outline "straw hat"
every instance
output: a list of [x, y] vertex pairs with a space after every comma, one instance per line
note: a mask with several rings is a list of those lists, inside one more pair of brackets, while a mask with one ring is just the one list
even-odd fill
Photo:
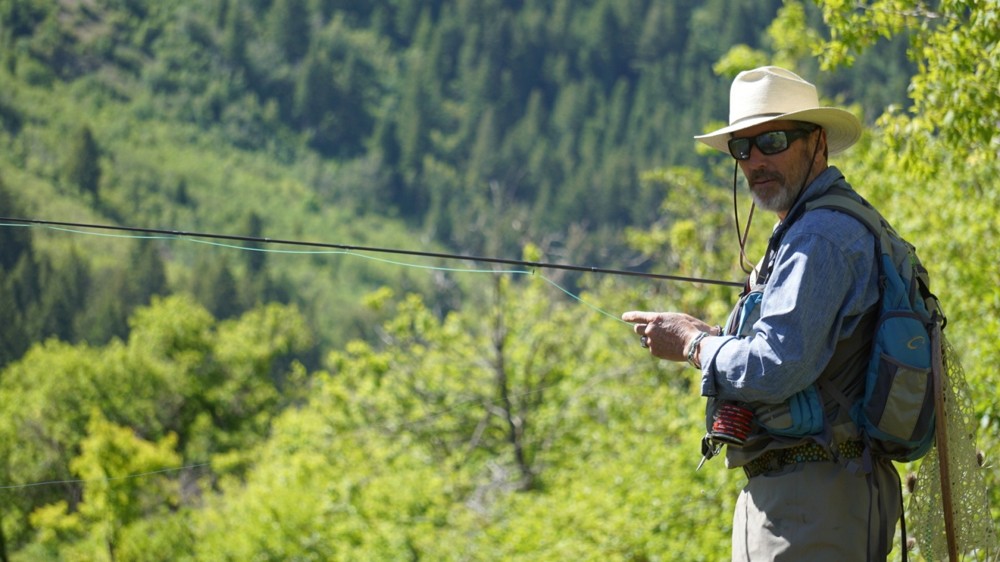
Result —
[[730, 103], [729, 126], [693, 138], [711, 147], [729, 153], [727, 143], [733, 133], [770, 121], [783, 120], [793, 120], [818, 124], [826, 130], [829, 153], [837, 153], [853, 145], [860, 137], [862, 129], [859, 119], [846, 110], [830, 107], [820, 107], [816, 87], [788, 70], [772, 65], [742, 72], [735, 78], [730, 91]]

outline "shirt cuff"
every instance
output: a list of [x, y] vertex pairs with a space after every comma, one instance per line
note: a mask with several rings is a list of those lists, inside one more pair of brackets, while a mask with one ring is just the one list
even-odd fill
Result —
[[718, 393], [716, 380], [715, 359], [721, 347], [733, 340], [736, 336], [715, 336], [702, 339], [700, 347], [700, 355], [702, 367], [701, 395], [707, 397], [715, 397]]

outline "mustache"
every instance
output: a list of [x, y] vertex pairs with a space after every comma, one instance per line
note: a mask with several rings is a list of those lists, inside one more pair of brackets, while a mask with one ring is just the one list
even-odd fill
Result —
[[783, 174], [776, 172], [761, 170], [756, 170], [751, 172], [747, 179], [752, 184], [762, 181], [772, 181], [784, 182], [784, 178]]

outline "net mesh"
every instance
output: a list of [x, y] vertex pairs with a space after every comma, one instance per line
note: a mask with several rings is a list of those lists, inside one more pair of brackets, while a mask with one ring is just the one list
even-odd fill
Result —
[[[960, 556], [969, 556], [976, 560], [1000, 560], [997, 537], [992, 518], [982, 467], [982, 457], [977, 454], [975, 435], [976, 427], [972, 400], [962, 367], [946, 338], [940, 335], [943, 360], [942, 387], [946, 425], [949, 477], [956, 542]], [[919, 551], [926, 560], [949, 560], [949, 550], [946, 538], [939, 447], [934, 447], [923, 460], [918, 469], [908, 511]]]

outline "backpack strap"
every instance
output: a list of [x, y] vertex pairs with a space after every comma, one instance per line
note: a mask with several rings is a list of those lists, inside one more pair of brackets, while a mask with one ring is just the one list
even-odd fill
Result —
[[936, 295], [930, 291], [929, 274], [916, 255], [915, 248], [896, 233], [892, 227], [876, 209], [857, 192], [837, 182], [828, 189], [826, 193], [805, 203], [805, 211], [820, 208], [832, 209], [850, 215], [866, 226], [876, 239], [876, 257], [881, 283], [885, 274], [881, 254], [888, 253], [893, 263], [898, 266], [908, 261], [913, 270], [913, 278], [908, 289], [914, 298], [919, 291], [920, 299], [911, 298], [911, 302], [921, 302], [925, 306], [923, 311], [925, 319], [941, 324], [942, 329], [948, 323]]
[[881, 260], [879, 260], [880, 249], [891, 248], [891, 244], [887, 244], [887, 238], [891, 229], [881, 214], [856, 192], [838, 183], [830, 187], [826, 193], [805, 203], [805, 211], [821, 208], [834, 210], [850, 215], [861, 223], [876, 237], [876, 259], [881, 269]]
[[[845, 414], [849, 419], [852, 407], [864, 390], [864, 376], [871, 348], [871, 335], [875, 330], [878, 305], [866, 313], [852, 335], [838, 344], [830, 364], [818, 378], [816, 384], [824, 398], [824, 407], [831, 422], [843, 422]], [[880, 283], [883, 273], [880, 256], [887, 224], [879, 212], [841, 179], [819, 196], [805, 202], [799, 216], [814, 209], [829, 209], [844, 213], [854, 218], [868, 229], [875, 237], [875, 259], [879, 272]], [[830, 413], [833, 406], [838, 406], [839, 413]], [[852, 372], [856, 376], [848, 377]]]

